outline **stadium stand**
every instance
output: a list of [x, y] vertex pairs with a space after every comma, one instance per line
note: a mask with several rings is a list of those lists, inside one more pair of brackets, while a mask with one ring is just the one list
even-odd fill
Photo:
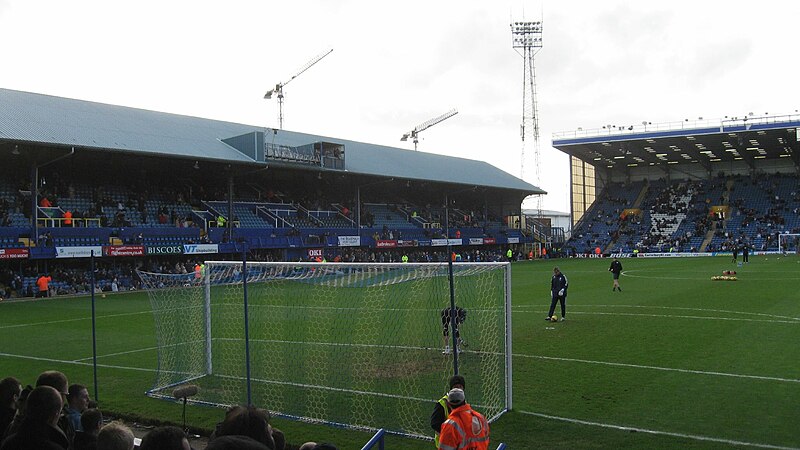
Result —
[[326, 260], [399, 261], [402, 254], [414, 261], [447, 260], [446, 237], [465, 246], [453, 252], [463, 260], [485, 260], [504, 253], [508, 246], [539, 245], [519, 222], [522, 198], [545, 192], [484, 162], [468, 160], [320, 136], [102, 104], [4, 89], [0, 89], [0, 228], [0, 288], [23, 294], [42, 271], [54, 274], [52, 286], [54, 293], [86, 292], [83, 273], [91, 254], [110, 264], [109, 276], [101, 278], [101, 288], [128, 289], [137, 287], [127, 268], [146, 267], [173, 272], [207, 259], [240, 258], [243, 251], [266, 260], [306, 260], [322, 253]]
[[800, 114], [754, 116], [750, 115], [721, 119], [657, 123], [645, 122], [641, 125], [612, 126], [555, 133], [552, 145], [570, 156], [573, 228], [565, 247], [570, 254], [586, 255], [600, 248], [601, 254], [644, 252], [727, 252], [743, 246], [756, 251], [777, 251], [777, 236], [797, 230], [797, 174], [800, 170]]

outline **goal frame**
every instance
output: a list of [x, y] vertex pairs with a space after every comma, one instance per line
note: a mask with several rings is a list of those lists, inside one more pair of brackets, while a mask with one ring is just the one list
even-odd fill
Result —
[[[779, 234], [778, 237], [778, 252], [782, 254], [786, 251], [785, 246], [781, 245], [783, 244], [783, 240], [784, 238], [788, 241], [789, 238], [793, 238], [797, 239], [800, 238], [800, 234], [796, 233], [787, 233], [783, 234]], [[797, 246], [799, 247], [794, 250], [796, 251], [800, 250], [800, 245]]]
[[[190, 377], [170, 385], [152, 389], [147, 392], [148, 396], [167, 399], [173, 398], [165, 390], [188, 383], [208, 375], [214, 375], [214, 357], [213, 348], [214, 332], [212, 320], [213, 286], [211, 274], [212, 268], [223, 267], [238, 267], [241, 269], [242, 299], [241, 304], [245, 317], [248, 309], [247, 281], [249, 268], [253, 266], [295, 268], [317, 268], [322, 267], [321, 263], [309, 262], [272, 262], [222, 261], [212, 260], [204, 262], [206, 269], [202, 279], [204, 327], [203, 344], [205, 348], [205, 375]], [[513, 408], [512, 397], [513, 376], [512, 355], [511, 266], [508, 262], [462, 263], [452, 263], [454, 271], [447, 273], [450, 278], [456, 270], [470, 267], [487, 266], [503, 271], [503, 281], [502, 317], [504, 329], [503, 344], [505, 348], [502, 356], [505, 368], [502, 379], [504, 395], [500, 398], [506, 402], [499, 412], [486, 418], [492, 422]], [[325, 267], [360, 268], [368, 269], [377, 267], [390, 268], [428, 267], [440, 269], [448, 263], [322, 263]], [[280, 411], [272, 411], [275, 416], [304, 421], [323, 423], [346, 428], [374, 431], [378, 427], [344, 424], [333, 421], [315, 419], [287, 414]], [[247, 374], [247, 403], [251, 400], [249, 357], [249, 343], [246, 347]], [[427, 439], [429, 436], [388, 429], [389, 433], [418, 438]], [[249, 340], [248, 322], [245, 318], [244, 326], [245, 342]], [[193, 403], [221, 406], [231, 406], [199, 401]], [[499, 296], [492, 296], [497, 299], [497, 313], [500, 314]], [[432, 403], [437, 398], [430, 398]], [[501, 334], [493, 334], [499, 338]], [[458, 357], [456, 352], [453, 357]]]

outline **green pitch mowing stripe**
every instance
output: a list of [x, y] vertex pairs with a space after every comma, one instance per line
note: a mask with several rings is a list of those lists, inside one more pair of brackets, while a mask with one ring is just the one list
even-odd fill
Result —
[[796, 447], [787, 447], [747, 442], [704, 436], [662, 431], [652, 430], [634, 427], [594, 422], [576, 419], [555, 416], [526, 411], [521, 411], [519, 413], [547, 419], [566, 422], [594, 427], [599, 427], [622, 431], [660, 435], [709, 442], [724, 444], [734, 446], [740, 446], [784, 450], [800, 450]]
[[[630, 449], [710, 449], [750, 447], [800, 449], [800, 344], [800, 258], [754, 257], [742, 268], [730, 263], [730, 257], [655, 259], [623, 259], [622, 292], [611, 292], [610, 260], [564, 260], [515, 263], [512, 267], [513, 297], [514, 409], [491, 426], [492, 448], [503, 441], [512, 449], [546, 448], [561, 449], [625, 448]], [[91, 344], [90, 301], [86, 298], [54, 299], [0, 303], [0, 376], [13, 375], [30, 384], [41, 371], [54, 368], [64, 371], [72, 382], [91, 383]], [[100, 404], [106, 410], [180, 423], [181, 406], [144, 397], [144, 392], [152, 386], [156, 362], [154, 324], [145, 292], [113, 295], [97, 300]], [[335, 442], [340, 448], [361, 448], [371, 434], [278, 419], [274, 420], [293, 444], [311, 440]], [[549, 284], [553, 266], [557, 264], [570, 280], [567, 322], [551, 324], [542, 321], [550, 302]], [[187, 416], [191, 424], [211, 429], [224, 416], [221, 410], [191, 405]], [[304, 329], [296, 329], [302, 318], [287, 315], [270, 339], [288, 340]], [[431, 442], [388, 436], [387, 448], [430, 450]], [[380, 360], [366, 354], [360, 361], [368, 370], [392, 372]], [[737, 270], [737, 282], [710, 281], [724, 270]], [[362, 317], [352, 326], [365, 327], [372, 320], [385, 320], [383, 311]], [[425, 313], [426, 327], [439, 327], [436, 317]], [[414, 410], [413, 414], [429, 414], [434, 398], [429, 404]], [[407, 329], [396, 329], [397, 340], [411, 338]], [[287, 403], [293, 401], [282, 387], [273, 385]], [[435, 343], [420, 343], [419, 348], [441, 346], [440, 336]], [[395, 370], [422, 370], [410, 363]], [[336, 343], [332, 338], [313, 341]], [[271, 314], [283, 314], [274, 306]]]

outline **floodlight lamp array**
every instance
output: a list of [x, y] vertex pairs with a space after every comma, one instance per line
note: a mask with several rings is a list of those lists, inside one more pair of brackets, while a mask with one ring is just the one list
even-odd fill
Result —
[[537, 21], [535, 22], [514, 22], [512, 25], [512, 33], [542, 33], [542, 21]]
[[515, 22], [511, 24], [513, 41], [513, 48], [542, 48], [542, 22], [538, 21], [536, 22]]
[[514, 46], [533, 47], [533, 46], [542, 47], [542, 37], [538, 37], [524, 36], [525, 37], [514, 38], [513, 41]]

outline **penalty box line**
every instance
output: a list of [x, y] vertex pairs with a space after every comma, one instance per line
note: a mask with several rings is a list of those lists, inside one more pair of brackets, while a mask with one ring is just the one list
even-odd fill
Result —
[[760, 448], [784, 450], [800, 450], [796, 447], [777, 446], [777, 445], [757, 443], [705, 436], [673, 432], [646, 429], [634, 427], [603, 423], [556, 416], [528, 411], [518, 410], [519, 413], [551, 420], [566, 422], [576, 424], [605, 428], [631, 432], [635, 432], [694, 440], [719, 443], [736, 446], [744, 446]]
[[[699, 308], [681, 307], [654, 305], [638, 305], [616, 304], [609, 305], [597, 304], [580, 304], [576, 307], [583, 308], [607, 308], [611, 309], [616, 308], [656, 309], [691, 311], [714, 312], [764, 317], [780, 319], [785, 319], [795, 321], [800, 321], [800, 317], [796, 317], [770, 314], [719, 309]], [[540, 309], [542, 308], [534, 305], [524, 305], [520, 306], [515, 306], [512, 308], [521, 310], [528, 309]]]
[[[774, 320], [747, 318], [727, 317], [704, 316], [661, 314], [629, 313], [621, 312], [595, 312], [577, 311], [571, 310], [571, 315], [608, 315], [619, 316], [642, 317], [665, 318], [685, 319], [706, 320], [729, 321], [767, 323], [800, 324], [800, 320], [791, 317], [792, 320]], [[539, 310], [523, 310], [517, 309], [515, 313], [535, 313]]]
[[[67, 364], [92, 367], [94, 365], [89, 362], [65, 360], [25, 355], [20, 355], [0, 352], [0, 357], [4, 357], [37, 361], [61, 364]], [[103, 364], [98, 364], [97, 367], [126, 370], [149, 372], [156, 372], [156, 369], [152, 369], [136, 367], [123, 366]]]
[[619, 367], [642, 369], [684, 373], [702, 375], [719, 376], [735, 378], [752, 379], [764, 381], [774, 381], [792, 383], [800, 383], [800, 379], [785, 378], [753, 375], [739, 374], [711, 371], [706, 371], [643, 365], [632, 364], [603, 361], [598, 361], [557, 357], [551, 357], [539, 355], [529, 355], [514, 353], [513, 357], [550, 360], [556, 361], [571, 362]]

